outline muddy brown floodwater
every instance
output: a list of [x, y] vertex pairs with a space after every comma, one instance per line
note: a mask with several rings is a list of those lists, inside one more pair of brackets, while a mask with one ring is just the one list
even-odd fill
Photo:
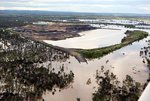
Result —
[[[148, 36], [148, 37], [138, 42], [134, 42], [133, 44], [129, 45], [111, 53], [99, 59], [89, 60], [88, 59], [88, 64], [86, 63], [79, 63], [74, 57], [70, 57], [70, 59], [63, 63], [62, 62], [58, 63], [53, 63], [53, 65], [54, 67], [60, 65], [60, 64], [64, 64], [68, 67], [64, 69], [67, 71], [72, 70], [74, 74], [74, 81], [71, 86], [60, 91], [57, 90], [55, 94], [53, 96], [51, 92], [45, 92], [47, 93], [43, 94], [43, 99], [44, 97], [45, 101], [77, 101], [77, 98], [80, 98], [81, 101], [92, 101], [92, 95], [97, 89], [98, 85], [95, 78], [97, 69], [98, 70], [101, 70], [102, 67], [104, 67], [104, 70], [109, 70], [117, 76], [119, 81], [123, 81], [125, 79], [126, 75], [130, 75], [136, 82], [141, 82], [139, 83], [144, 84], [146, 81], [148, 77], [149, 71], [145, 62], [143, 62], [143, 58], [140, 55], [140, 51], [145, 45], [146, 47], [146, 40], [150, 39], [150, 36]], [[146, 31], [150, 33], [150, 30], [146, 30]]]

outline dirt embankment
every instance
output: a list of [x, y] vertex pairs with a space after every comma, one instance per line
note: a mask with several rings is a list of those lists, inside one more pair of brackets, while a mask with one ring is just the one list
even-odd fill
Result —
[[37, 40], [62, 40], [68, 38], [78, 37], [81, 35], [77, 34], [82, 31], [93, 30], [91, 29], [96, 29], [96, 28], [89, 25], [83, 25], [79, 24], [81, 25], [69, 24], [63, 24], [53, 23], [55, 24], [39, 25], [29, 25], [22, 27], [18, 27], [16, 30], [16, 31], [21, 32], [27, 37], [29, 37], [33, 38]]

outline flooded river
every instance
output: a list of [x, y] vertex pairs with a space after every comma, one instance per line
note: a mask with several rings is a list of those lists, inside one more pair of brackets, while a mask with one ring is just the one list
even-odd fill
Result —
[[[4, 47], [1, 48], [0, 69], [0, 78], [1, 76], [0, 84], [1, 100], [4, 101], [40, 101], [103, 101], [107, 96], [108, 100], [106, 101], [123, 101], [119, 99], [126, 99], [126, 101], [137, 101], [139, 96], [142, 92], [144, 87], [150, 79], [150, 68], [148, 68], [148, 64], [150, 64], [150, 61], [146, 59], [144, 55], [149, 56], [150, 52], [150, 36], [138, 42], [135, 42], [129, 45], [98, 59], [88, 60], [87, 59], [87, 63], [79, 63], [75, 58], [71, 56], [67, 53], [53, 48], [46, 45], [42, 43], [30, 40], [26, 40], [22, 37], [18, 36], [16, 41], [16, 36], [8, 31], [2, 31], [0, 33]], [[110, 36], [105, 37], [105, 39], [111, 39]], [[11, 45], [8, 47], [7, 42]], [[110, 42], [114, 40], [106, 40]], [[98, 100], [92, 100], [96, 98]], [[117, 29], [113, 31], [118, 31]], [[86, 35], [81, 36], [85, 37]]]
[[[140, 55], [140, 49], [147, 45], [146, 40], [150, 39], [150, 37], [148, 37], [138, 42], [134, 42], [133, 44], [129, 45], [111, 53], [99, 59], [88, 60], [88, 63], [79, 63], [74, 57], [70, 57], [66, 62], [54, 63], [53, 65], [54, 67], [60, 64], [65, 64], [66, 67], [65, 70], [66, 71], [72, 70], [74, 74], [74, 82], [68, 87], [60, 91], [57, 89], [55, 94], [54, 95], [50, 92], [45, 92], [47, 93], [43, 94], [43, 97], [45, 101], [92, 101], [92, 94], [96, 91], [97, 91], [98, 84], [96, 82], [96, 78], [95, 80], [97, 70], [101, 70], [103, 66], [104, 67], [104, 71], [109, 70], [116, 75], [119, 81], [123, 81], [125, 79], [126, 75], [130, 75], [136, 82], [141, 82], [139, 83], [144, 84], [148, 78], [149, 74], [149, 71], [147, 67], [147, 64]], [[105, 40], [109, 42], [111, 42], [110, 39], [112, 39], [116, 40], [118, 41], [114, 41], [112, 40], [112, 43], [107, 43], [104, 45], [101, 46], [109, 45], [120, 41], [118, 40], [124, 36], [120, 34], [119, 38], [118, 35], [115, 36], [118, 37], [118, 38], [114, 39], [115, 37], [114, 38], [110, 37], [106, 40], [104, 35], [104, 40], [101, 42], [105, 43]], [[98, 44], [95, 44], [95, 42], [93, 47], [97, 47]], [[122, 33], [126, 31], [122, 30], [119, 32]], [[90, 45], [89, 46], [85, 46], [85, 47], [92, 48]], [[147, 29], [146, 31], [150, 33], [149, 29], [148, 31]], [[83, 46], [78, 46], [81, 48]], [[98, 37], [94, 38], [97, 39], [98, 39]], [[107, 30], [103, 30], [104, 32]], [[77, 38], [75, 39], [79, 39], [81, 38]], [[60, 42], [64, 42], [66, 41], [62, 41]], [[115, 34], [114, 32], [113, 34], [111, 35]], [[85, 39], [86, 41], [88, 40], [86, 39]], [[100, 42], [99, 46], [101, 44]], [[116, 30], [113, 31], [115, 32]], [[87, 36], [82, 36], [85, 37]], [[66, 39], [69, 40], [71, 39]]]

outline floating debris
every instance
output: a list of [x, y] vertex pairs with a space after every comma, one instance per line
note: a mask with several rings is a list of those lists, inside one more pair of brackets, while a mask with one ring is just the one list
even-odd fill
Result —
[[80, 101], [80, 98], [77, 98], [77, 101]]
[[91, 78], [89, 78], [86, 83], [88, 85], [92, 84], [91, 83]]
[[110, 60], [106, 60], [106, 65], [109, 61]]
[[124, 55], [125, 55], [125, 53], [121, 53]]

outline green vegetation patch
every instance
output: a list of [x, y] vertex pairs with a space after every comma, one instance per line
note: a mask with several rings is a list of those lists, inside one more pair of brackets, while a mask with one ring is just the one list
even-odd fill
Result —
[[81, 49], [77, 51], [80, 53], [86, 58], [90, 59], [99, 58], [107, 54], [123, 47], [133, 43], [133, 42], [138, 41], [148, 36], [148, 33], [143, 31], [136, 30], [134, 31], [126, 31], [126, 37], [125, 37], [122, 39], [120, 44], [117, 44], [101, 48], [91, 49]]

